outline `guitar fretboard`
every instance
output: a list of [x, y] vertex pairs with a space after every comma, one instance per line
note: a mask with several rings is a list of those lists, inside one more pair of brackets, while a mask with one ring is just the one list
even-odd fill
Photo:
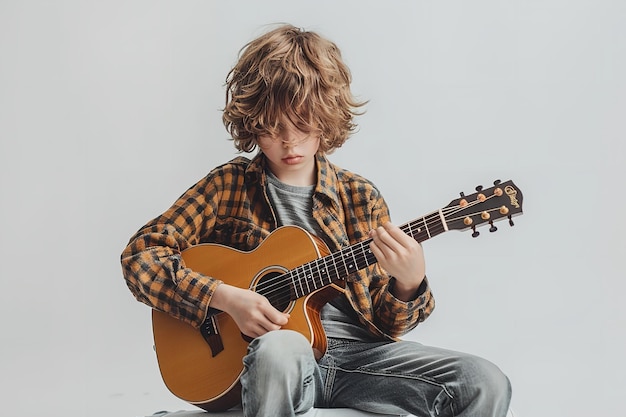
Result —
[[[315, 260], [298, 267], [284, 274], [282, 282], [289, 285], [290, 300], [294, 300], [311, 293], [338, 280], [342, 280], [349, 275], [378, 262], [370, 249], [371, 239], [367, 239], [324, 257]], [[447, 230], [444, 218], [439, 210], [428, 215], [400, 226], [401, 230], [420, 243]]]

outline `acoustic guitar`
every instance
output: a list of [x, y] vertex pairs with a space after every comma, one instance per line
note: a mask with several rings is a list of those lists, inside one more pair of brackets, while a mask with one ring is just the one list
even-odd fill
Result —
[[[255, 250], [244, 252], [216, 244], [199, 244], [181, 252], [187, 267], [235, 286], [252, 290], [265, 296], [278, 310], [290, 313], [290, 320], [283, 328], [300, 332], [309, 340], [316, 356], [321, 357], [326, 349], [326, 338], [319, 315], [323, 305], [343, 291], [345, 277], [377, 262], [369, 248], [370, 238], [332, 253], [322, 241], [297, 226], [285, 226], [273, 231]], [[250, 339], [241, 333], [234, 321], [228, 314], [218, 311], [207, 320], [200, 330], [160, 311], [152, 310], [153, 333], [158, 364], [163, 381], [172, 393], [185, 401], [208, 411], [223, 411], [239, 403], [241, 390], [239, 379], [243, 371], [242, 359], [246, 354]], [[498, 230], [494, 222], [507, 218], [513, 226], [512, 216], [522, 214], [522, 192], [510, 181], [504, 182], [496, 181], [490, 189], [476, 188], [477, 192], [454, 200], [447, 206], [401, 226], [404, 232], [420, 243], [449, 230], [471, 230], [473, 238], [478, 236], [477, 225], [488, 224], [491, 232]]]

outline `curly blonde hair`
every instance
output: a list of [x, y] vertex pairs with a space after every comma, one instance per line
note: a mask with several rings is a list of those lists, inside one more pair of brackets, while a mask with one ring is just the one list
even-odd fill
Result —
[[311, 31], [306, 31], [287, 24], [270, 31], [245, 45], [240, 52], [238, 62], [226, 76], [226, 105], [223, 112], [224, 125], [231, 135], [237, 149], [241, 152], [251, 152], [258, 146], [257, 139], [259, 135], [277, 136], [288, 122], [300, 130], [308, 132], [320, 132], [320, 152], [329, 152], [343, 145], [356, 128], [353, 117], [360, 114], [357, 109], [365, 104], [354, 99], [350, 89], [352, 79], [350, 71], [343, 61], [338, 47], [332, 42]]

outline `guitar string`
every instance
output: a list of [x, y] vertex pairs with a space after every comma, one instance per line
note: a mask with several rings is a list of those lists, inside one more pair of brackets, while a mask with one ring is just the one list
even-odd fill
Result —
[[[283, 274], [261, 282], [258, 288], [263, 284], [263, 290], [272, 289], [263, 295], [270, 296], [276, 294], [283, 297], [275, 301], [282, 303], [287, 303], [293, 299], [292, 294], [298, 298], [312, 292], [309, 284], [311, 281], [305, 281], [312, 276], [321, 274], [320, 282], [329, 284], [336, 279], [341, 279], [338, 273], [345, 269], [348, 275], [376, 262], [375, 258], [370, 262], [367, 257], [373, 258], [373, 254], [367, 249], [372, 239], [368, 239], [346, 248], [351, 250], [341, 250], [327, 256], [319, 258], [293, 269]], [[424, 217], [403, 225], [400, 229], [408, 229], [412, 236], [417, 229], [418, 234], [425, 232], [420, 225], [423, 221], [432, 227], [428, 228], [438, 235], [445, 230], [438, 216], [438, 210]], [[482, 202], [478, 201], [462, 207], [447, 207], [441, 210], [446, 212], [447, 216], [457, 213]], [[336, 278], [328, 273], [329, 269], [326, 260], [332, 259]], [[317, 288], [313, 280], [313, 291], [322, 287]], [[337, 263], [343, 264], [343, 268], [337, 268]], [[462, 217], [448, 219], [451, 220], [458, 220]], [[292, 280], [284, 280], [288, 275]], [[306, 273], [307, 266], [311, 274]], [[280, 290], [288, 294], [279, 294]], [[296, 284], [296, 279], [299, 284], [300, 290]], [[426, 218], [434, 218], [428, 222]], [[360, 246], [360, 252], [356, 253]], [[473, 212], [472, 216], [478, 214]], [[498, 209], [491, 209], [492, 212]], [[437, 229], [434, 225], [439, 225]], [[290, 291], [292, 287], [294, 292]]]
[[[291, 302], [294, 294], [298, 298], [312, 292], [309, 283], [313, 284], [313, 291], [340, 279], [339, 273], [345, 270], [349, 275], [377, 262], [368, 246], [373, 239], [367, 239], [344, 249], [301, 265], [285, 273], [261, 282], [257, 285], [256, 290], [271, 300], [274, 295], [281, 297], [273, 301], [281, 304]], [[434, 234], [441, 234], [445, 228], [439, 216], [439, 211], [435, 211], [423, 217], [410, 222], [399, 227], [406, 233], [414, 237], [421, 234], [427, 239]], [[478, 212], [454, 218], [448, 217], [484, 202], [476, 200], [463, 207], [459, 206], [446, 207], [441, 210], [446, 220], [455, 221], [465, 216], [476, 216]], [[318, 288], [314, 279], [311, 283], [310, 277], [320, 276], [320, 283], [324, 284]], [[329, 269], [327, 260], [332, 260], [332, 265]], [[494, 208], [486, 211], [494, 211], [499, 209]], [[336, 278], [331, 277], [334, 270]], [[490, 195], [487, 200], [496, 196]], [[367, 259], [373, 257], [373, 262]], [[344, 267], [338, 268], [338, 263]], [[296, 280], [300, 288], [296, 284]]]
[[[272, 295], [278, 291], [287, 292], [287, 294], [276, 294], [283, 297], [276, 300], [276, 302], [283, 303], [288, 303], [294, 299], [293, 294], [298, 298], [312, 292], [308, 284], [312, 281], [306, 281], [311, 276], [320, 275], [320, 282], [326, 285], [331, 284], [334, 279], [340, 279], [339, 274], [335, 274], [336, 278], [332, 279], [326, 260], [332, 258], [333, 263], [336, 272], [341, 272], [337, 267], [337, 257], [340, 263], [343, 263], [347, 274], [350, 274], [359, 270], [376, 262], [375, 258], [369, 249], [365, 250], [371, 241], [371, 238], [351, 246], [352, 258], [355, 262], [354, 265], [349, 259], [350, 269], [345, 261], [345, 251], [338, 251], [328, 256], [316, 259], [306, 264], [300, 266], [282, 275], [273, 278], [266, 282], [278, 281], [273, 284], [283, 285], [267, 294]], [[284, 280], [286, 275], [291, 275], [293, 286], [288, 286], [289, 281]], [[404, 228], [410, 230], [419, 220], [408, 224]], [[359, 245], [361, 248], [361, 254], [355, 254]], [[294, 275], [300, 285], [300, 292], [294, 279]], [[314, 280], [313, 283], [314, 290], [321, 288], [316, 288]], [[295, 295], [289, 290], [293, 287]], [[311, 274], [306, 273], [307, 266]], [[438, 229], [439, 233], [446, 229]], [[368, 257], [373, 258], [371, 262]]]
[[[359, 260], [364, 261], [363, 255], [358, 255], [358, 260], [354, 254], [360, 248], [360, 252], [364, 252], [364, 248], [368, 246], [372, 239], [367, 239], [338, 251], [324, 257], [316, 259], [308, 263], [299, 266], [283, 274], [262, 282], [265, 290], [273, 289], [266, 293], [270, 295], [276, 290], [283, 290], [283, 288], [274, 289], [273, 286], [280, 286], [289, 281], [284, 278], [289, 275], [295, 275], [303, 288], [301, 276], [306, 274], [305, 270], [309, 267], [312, 272], [321, 272], [319, 265], [322, 260], [332, 260], [332, 265], [334, 265], [334, 270], [339, 271], [345, 268], [350, 273], [351, 273], [345, 262], [345, 258], [350, 253], [354, 253], [350, 258], [354, 259], [357, 264]], [[408, 228], [411, 234], [415, 234], [414, 226], [413, 228], [410, 223], [400, 227], [404, 229]], [[431, 226], [437, 223], [431, 221]], [[413, 223], [420, 222], [420, 218]], [[315, 271], [312, 270], [312, 266], [315, 266]], [[434, 216], [432, 213], [427, 216]], [[343, 268], [337, 265], [343, 265]], [[429, 229], [433, 230], [433, 226]], [[441, 224], [439, 219], [438, 223]]]

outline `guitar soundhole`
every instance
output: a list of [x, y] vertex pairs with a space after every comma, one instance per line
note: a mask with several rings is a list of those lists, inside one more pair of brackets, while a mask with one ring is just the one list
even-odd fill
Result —
[[285, 312], [290, 308], [291, 302], [294, 297], [291, 290], [291, 286], [279, 279], [285, 273], [281, 272], [269, 272], [262, 277], [262, 278], [258, 280], [254, 290], [258, 293], [266, 297], [277, 310]]

